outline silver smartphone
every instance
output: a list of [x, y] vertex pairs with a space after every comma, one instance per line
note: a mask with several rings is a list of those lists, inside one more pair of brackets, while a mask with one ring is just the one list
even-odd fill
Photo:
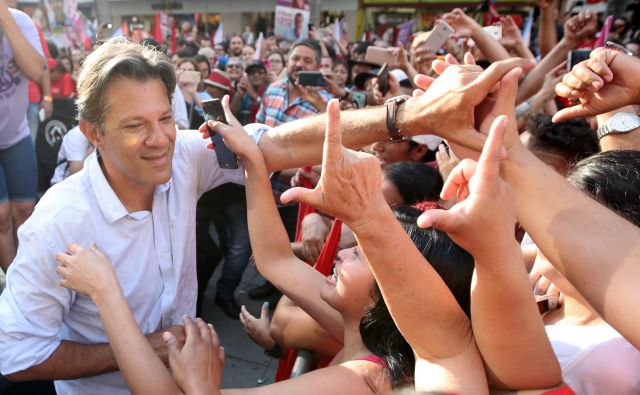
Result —
[[455, 32], [455, 29], [442, 19], [435, 28], [431, 32], [427, 39], [419, 45], [424, 45], [432, 51], [437, 52], [451, 35]]

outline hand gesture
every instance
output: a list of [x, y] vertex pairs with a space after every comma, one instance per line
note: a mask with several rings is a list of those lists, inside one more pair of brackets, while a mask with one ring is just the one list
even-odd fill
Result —
[[604, 48], [597, 48], [591, 52], [590, 59], [582, 62], [575, 66], [570, 73], [564, 75], [562, 82], [556, 85], [556, 93], [560, 96], [575, 99], [579, 99], [580, 103], [575, 106], [563, 109], [554, 115], [553, 120], [557, 122], [578, 117], [591, 116], [601, 114], [632, 104], [640, 104], [640, 80], [637, 76], [640, 71], [640, 59], [619, 52]]
[[[473, 19], [464, 13], [464, 11], [459, 8], [456, 8], [450, 12], [443, 15], [442, 17], [448, 24], [452, 26], [455, 30], [453, 37], [458, 38], [467, 38], [472, 37], [475, 33], [481, 29], [481, 26]], [[438, 50], [438, 48], [433, 48], [434, 51]]]
[[324, 212], [341, 219], [355, 232], [359, 227], [367, 224], [380, 208], [388, 208], [381, 191], [381, 171], [379, 161], [375, 156], [361, 152], [353, 151], [343, 147], [340, 126], [339, 100], [334, 99], [329, 102], [327, 110], [327, 124], [323, 152], [322, 171], [320, 181], [314, 190], [297, 187], [285, 191], [281, 196], [281, 201], [285, 204], [292, 201], [303, 202], [311, 205]]
[[[407, 100], [406, 119], [415, 120], [416, 124], [409, 124], [416, 130], [421, 130], [425, 133], [437, 135], [445, 139], [452, 145], [456, 144], [475, 150], [477, 156], [483, 145], [488, 127], [484, 134], [478, 133], [476, 118], [476, 107], [486, 101], [487, 97], [495, 88], [501, 80], [508, 81], [517, 88], [517, 79], [513, 80], [513, 72], [518, 78], [523, 68], [532, 67], [531, 63], [525, 59], [513, 58], [494, 63], [484, 71], [478, 66], [449, 64], [438, 60], [434, 61], [433, 69], [441, 75], [436, 80], [422, 75], [416, 76], [415, 83], [426, 92], [413, 99]], [[462, 155], [454, 149], [458, 156], [469, 157], [469, 155]], [[465, 55], [465, 59], [473, 58], [469, 55]], [[506, 141], [511, 142], [511, 134]]]
[[515, 48], [518, 43], [522, 40], [521, 38], [520, 31], [517, 26], [515, 22], [511, 16], [501, 17], [500, 21], [502, 28], [502, 38], [499, 42], [506, 48]]
[[319, 214], [308, 214], [303, 220], [301, 225], [302, 229], [301, 231], [302, 245], [301, 251], [308, 262], [315, 263], [323, 248], [330, 231], [330, 227]]
[[254, 342], [265, 350], [271, 350], [274, 346], [276, 342], [271, 336], [269, 330], [270, 325], [269, 312], [269, 302], [264, 302], [261, 308], [261, 313], [259, 318], [254, 317], [251, 313], [248, 312], [244, 305], [241, 305], [240, 320], [244, 327], [246, 333]]
[[303, 186], [301, 180], [303, 178], [310, 182], [314, 188], [320, 180], [320, 171], [316, 171], [316, 169], [312, 167], [311, 171], [307, 171], [303, 168], [299, 168], [291, 179], [291, 187]]
[[541, 91], [545, 96], [550, 99], [555, 97], [555, 88], [557, 84], [561, 82], [563, 77], [566, 73], [566, 61], [563, 62], [545, 74], [543, 85]]
[[389, 49], [395, 57], [396, 61], [392, 64], [388, 65], [390, 69], [395, 69], [397, 68], [406, 71], [408, 68], [409, 63], [406, 51], [403, 44], [399, 44], [401, 45], [397, 48], [389, 48]]
[[91, 243], [90, 248], [86, 249], [74, 243], [68, 243], [67, 252], [55, 254], [55, 258], [58, 263], [56, 270], [62, 277], [60, 284], [64, 287], [88, 296], [93, 299], [97, 296], [119, 291], [120, 287], [113, 267], [106, 257], [97, 247], [95, 243]]
[[[454, 169], [444, 185], [441, 197], [447, 201], [457, 195], [457, 202], [450, 210], [428, 210], [419, 217], [418, 225], [422, 227], [433, 227], [445, 231], [459, 245], [476, 258], [476, 262], [489, 262], [512, 244], [515, 243], [514, 229], [516, 221], [515, 199], [509, 185], [499, 177], [501, 160], [504, 156], [502, 142], [508, 120], [506, 116], [499, 116], [493, 121], [489, 135], [478, 162], [465, 159]], [[486, 238], [487, 233], [492, 235], [490, 244]]]
[[300, 96], [302, 99], [307, 101], [311, 104], [318, 110], [321, 112], [324, 112], [326, 108], [326, 103], [316, 87], [308, 86], [300, 86], [301, 91]]
[[176, 382], [182, 391], [187, 394], [205, 393], [212, 394], [219, 394], [225, 357], [224, 349], [221, 345], [217, 334], [212, 326], [205, 323], [202, 319], [198, 318], [194, 324], [190, 317], [183, 317], [186, 336], [184, 346], [180, 348], [177, 341], [171, 332], [164, 332], [163, 337], [169, 350], [169, 364]]
[[581, 42], [592, 38], [597, 33], [597, 15], [588, 10], [583, 10], [577, 15], [567, 20], [564, 26], [564, 39], [576, 46]]
[[443, 179], [443, 180], [447, 180], [449, 176], [452, 171], [460, 162], [460, 160], [455, 154], [452, 150], [447, 150], [444, 144], [440, 144], [438, 147], [438, 150], [435, 155], [438, 166], [438, 169]]
[[553, 9], [556, 3], [556, 0], [536, 0], [536, 4], [540, 9], [541, 11], [545, 10], [544, 11]]
[[[229, 124], [227, 126], [223, 123], [211, 120], [200, 126], [199, 131], [202, 135], [202, 139], [208, 139], [214, 133], [218, 133], [222, 135], [225, 145], [242, 159], [251, 158], [255, 158], [261, 156], [261, 152], [253, 140], [244, 130], [242, 126], [232, 113], [229, 107], [229, 96], [225, 95], [222, 100], [225, 116]], [[207, 147], [213, 149], [213, 143], [209, 143]]]

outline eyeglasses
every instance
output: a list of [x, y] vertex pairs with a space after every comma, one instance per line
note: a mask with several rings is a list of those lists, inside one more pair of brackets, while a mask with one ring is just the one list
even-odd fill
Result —
[[242, 67], [242, 65], [240, 64], [227, 64], [226, 68], [237, 68], [241, 69]]

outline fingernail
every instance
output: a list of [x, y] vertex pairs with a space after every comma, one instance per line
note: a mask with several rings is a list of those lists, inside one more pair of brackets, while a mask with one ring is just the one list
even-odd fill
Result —
[[269, 302], [267, 301], [264, 302], [262, 307], [265, 308], [269, 306]]

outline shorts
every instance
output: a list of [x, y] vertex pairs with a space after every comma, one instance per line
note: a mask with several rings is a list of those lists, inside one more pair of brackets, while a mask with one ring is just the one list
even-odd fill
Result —
[[35, 148], [30, 134], [14, 145], [6, 149], [0, 149], [0, 203], [8, 199], [12, 201], [35, 201], [37, 198], [37, 164]]

